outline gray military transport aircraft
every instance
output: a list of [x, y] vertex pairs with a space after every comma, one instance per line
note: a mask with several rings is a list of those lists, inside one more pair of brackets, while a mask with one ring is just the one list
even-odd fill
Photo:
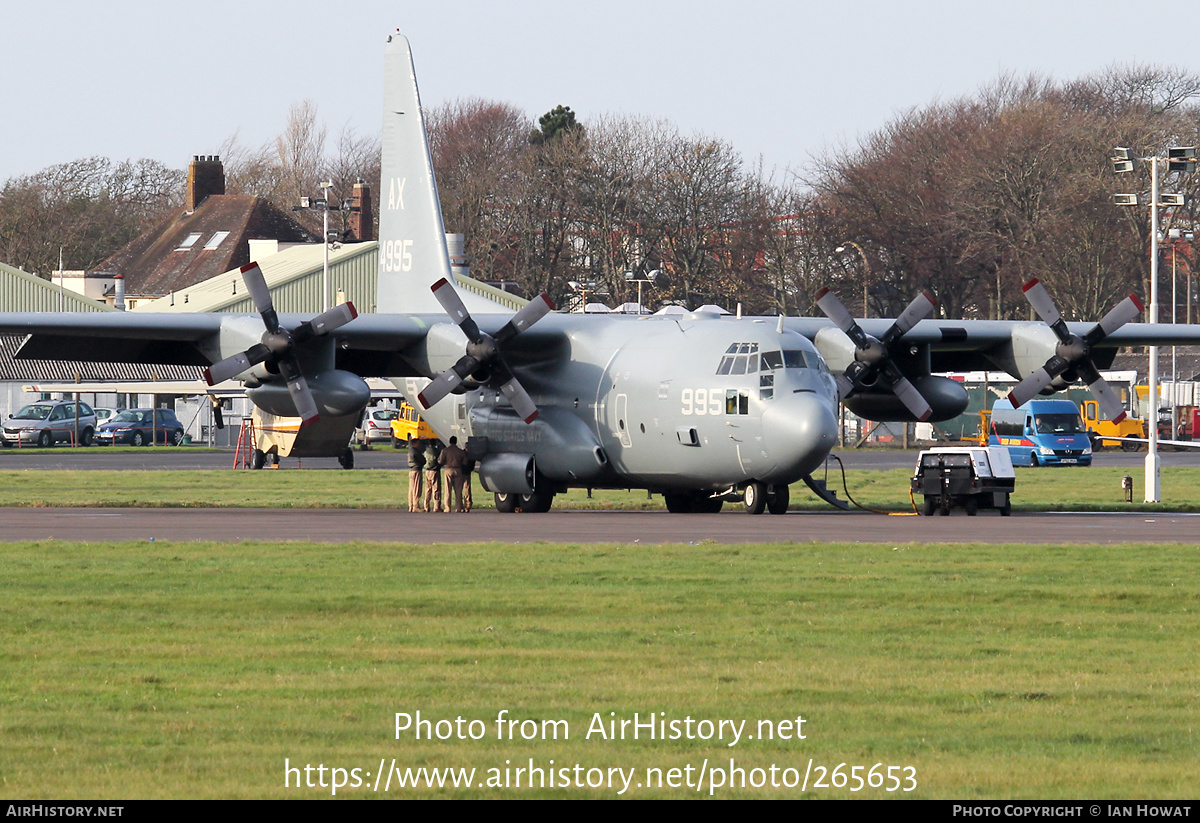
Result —
[[263, 276], [254, 264], [242, 272], [260, 314], [0, 314], [0, 333], [28, 335], [17, 357], [206, 365], [213, 381], [238, 377], [255, 405], [269, 414], [303, 418], [301, 455], [339, 455], [371, 396], [363, 377], [388, 377], [407, 398], [417, 398], [439, 437], [457, 436], [477, 459], [479, 475], [501, 511], [546, 512], [555, 494], [570, 488], [643, 488], [663, 495], [671, 512], [717, 512], [725, 501], [742, 500], [749, 512], [786, 512], [790, 487], [822, 466], [836, 441], [838, 399], [858, 415], [874, 420], [945, 420], [964, 411], [968, 398], [962, 386], [936, 372], [997, 369], [1026, 377], [1019, 390], [1028, 395], [1084, 378], [1113, 418], [1122, 411], [1097, 370], [1109, 366], [1119, 346], [1200, 343], [1200, 326], [1131, 324], [1141, 306], [1129, 297], [1094, 327], [1064, 323], [1040, 285], [1030, 284], [1031, 302], [1046, 322], [930, 320], [934, 299], [922, 293], [897, 320], [856, 320], [828, 290], [817, 301], [826, 318], [733, 317], [712, 312], [647, 316], [556, 314], [544, 294], [513, 314], [483, 297], [454, 287], [409, 43], [397, 32], [386, 39], [378, 313], [357, 315], [348, 304], [317, 316], [276, 315]]

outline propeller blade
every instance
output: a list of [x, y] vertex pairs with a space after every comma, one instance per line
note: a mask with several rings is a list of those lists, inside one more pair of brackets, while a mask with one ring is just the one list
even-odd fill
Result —
[[881, 341], [886, 346], [905, 334], [919, 322], [929, 316], [938, 303], [928, 292], [921, 292], [895, 321]]
[[889, 361], [884, 369], [891, 384], [892, 391], [918, 421], [925, 422], [932, 414], [932, 408], [923, 396], [903, 374], [894, 362]]
[[478, 368], [480, 363], [477, 359], [469, 355], [465, 355], [449, 369], [438, 376], [418, 394], [418, 399], [426, 411], [464, 382], [465, 378]]
[[539, 411], [528, 394], [514, 376], [500, 386], [500, 390], [509, 400], [517, 414], [528, 424], [538, 417]]
[[1077, 363], [1076, 368], [1098, 403], [1105, 416], [1114, 423], [1121, 423], [1127, 415], [1127, 411], [1117, 395], [1090, 361]]
[[498, 342], [502, 343], [528, 328], [554, 309], [554, 305], [548, 295], [543, 293], [520, 309], [497, 334], [495, 338]]
[[836, 295], [828, 288], [824, 288], [816, 296], [816, 304], [820, 309], [837, 327], [846, 332], [856, 324], [855, 320]]
[[319, 419], [319, 413], [315, 400], [299, 367], [293, 358], [289, 357], [279, 361], [280, 369], [286, 380], [289, 393], [304, 424], [314, 422]]
[[275, 332], [279, 327], [277, 315], [274, 309], [271, 295], [260, 267], [257, 263], [251, 263], [244, 266], [240, 270], [244, 281], [250, 293], [253, 302], [263, 319], [268, 331]]
[[1018, 407], [1031, 399], [1052, 382], [1059, 375], [1071, 366], [1070, 362], [1054, 354], [1043, 367], [1037, 370], [1018, 383], [1010, 392], [1008, 396], [1014, 407]]
[[249, 349], [225, 359], [205, 369], [204, 374], [205, 379], [209, 386], [231, 379], [258, 364], [265, 361], [270, 355], [270, 350], [262, 344], [256, 344]]
[[470, 341], [475, 341], [481, 336], [478, 328], [453, 286], [446, 278], [442, 278], [432, 286], [431, 290], [443, 309], [460, 328]]
[[314, 334], [318, 336], [326, 334], [354, 320], [359, 315], [352, 302], [347, 302], [334, 307], [308, 321]]
[[1106, 314], [1094, 328], [1085, 335], [1084, 340], [1089, 346], [1105, 338], [1127, 323], [1132, 321], [1144, 310], [1144, 306], [1135, 295], [1131, 294]]
[[219, 431], [225, 429], [222, 409], [220, 401], [214, 397], [210, 397], [212, 404], [212, 410], [215, 426]]
[[1070, 336], [1062, 317], [1045, 287], [1038, 279], [1034, 278], [1026, 283], [1022, 288], [1024, 294], [1038, 315], [1054, 332], [1061, 342], [1067, 342]]

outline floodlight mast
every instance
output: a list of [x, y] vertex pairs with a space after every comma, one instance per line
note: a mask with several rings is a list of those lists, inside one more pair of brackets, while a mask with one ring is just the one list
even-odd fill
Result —
[[[1150, 237], [1151, 241], [1150, 274], [1151, 291], [1148, 323], [1157, 325], [1159, 312], [1158, 293], [1159, 231], [1158, 209], [1165, 205], [1180, 205], [1180, 195], [1171, 195], [1168, 202], [1163, 202], [1159, 192], [1159, 162], [1168, 162], [1168, 171], [1191, 171], [1195, 169], [1196, 147], [1170, 147], [1166, 157], [1153, 156], [1138, 158], [1133, 150], [1126, 147], [1115, 147], [1111, 161], [1115, 173], [1133, 172], [1141, 161], [1149, 163], [1151, 172], [1151, 191], [1150, 204], [1151, 216]], [[1145, 462], [1145, 502], [1156, 503], [1161, 501], [1161, 464], [1158, 448], [1158, 413], [1159, 407], [1158, 346], [1150, 346], [1149, 351], [1147, 405], [1150, 421], [1148, 452]], [[1137, 195], [1115, 195], [1114, 202], [1124, 205], [1138, 205]]]

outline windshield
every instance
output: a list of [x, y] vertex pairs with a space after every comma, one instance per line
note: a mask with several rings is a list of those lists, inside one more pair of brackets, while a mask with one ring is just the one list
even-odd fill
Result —
[[129, 411], [124, 411], [114, 416], [109, 422], [114, 423], [118, 423], [122, 422], [129, 423], [136, 423], [147, 422], [149, 419], [149, 413], [145, 411], [131, 410]]
[[1037, 432], [1041, 434], [1072, 434], [1081, 433], [1080, 419], [1077, 414], [1041, 414], [1035, 416], [1035, 424]]
[[42, 420], [47, 419], [53, 409], [53, 405], [43, 404], [33, 404], [22, 408], [14, 417], [25, 419], [35, 419]]

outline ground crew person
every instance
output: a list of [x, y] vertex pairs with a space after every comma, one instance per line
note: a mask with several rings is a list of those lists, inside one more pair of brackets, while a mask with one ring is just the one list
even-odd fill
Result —
[[422, 474], [426, 464], [425, 447], [423, 440], [414, 438], [410, 433], [408, 439], [409, 492], [408, 499], [410, 513], [424, 510], [422, 498], [423, 485]]
[[[447, 447], [442, 451], [439, 457], [439, 463], [445, 467], [447, 488], [446, 497], [446, 511], [464, 512], [463, 504], [462, 483], [465, 475], [464, 468], [468, 461], [466, 452], [457, 445], [457, 437], [452, 436]], [[451, 493], [453, 494], [454, 504], [452, 509], [450, 501]]]
[[432, 438], [428, 443], [424, 476], [425, 483], [424, 496], [424, 510], [428, 512], [443, 512], [441, 490], [441, 478], [439, 458], [442, 448], [440, 441]]

